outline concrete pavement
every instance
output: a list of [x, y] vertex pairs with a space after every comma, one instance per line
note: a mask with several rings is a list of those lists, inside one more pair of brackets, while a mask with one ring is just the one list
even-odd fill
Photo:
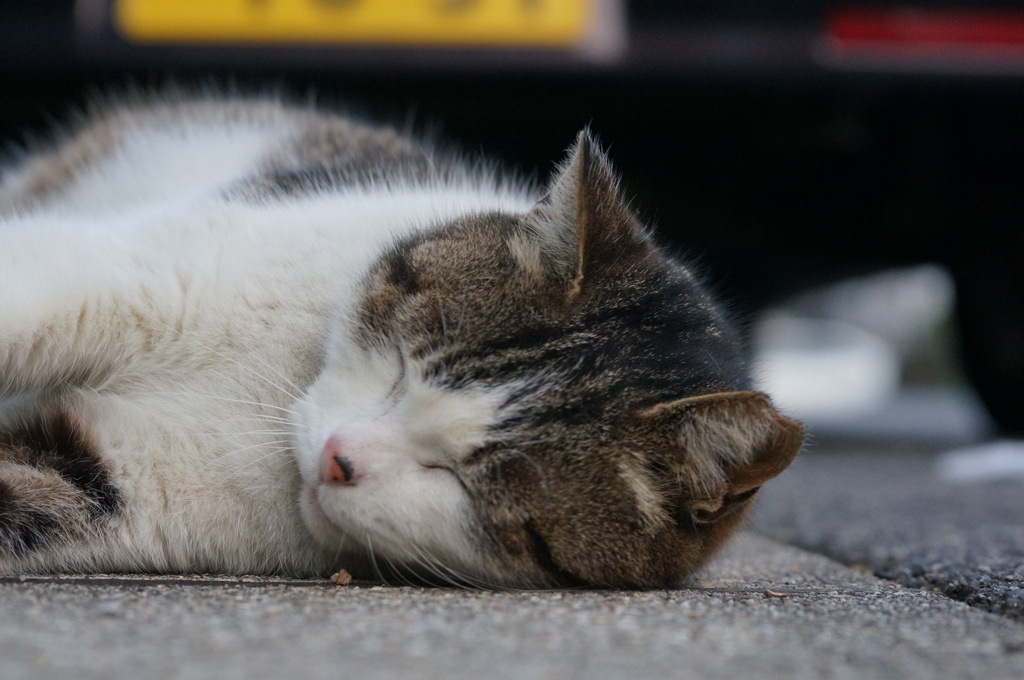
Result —
[[0, 679], [30, 678], [442, 678], [446, 680], [542, 678], [890, 678], [1011, 680], [1024, 677], [1024, 625], [952, 600], [936, 592], [904, 588], [814, 554], [746, 533], [691, 588], [673, 591], [481, 592], [260, 579], [72, 578], [6, 579], [0, 586]]

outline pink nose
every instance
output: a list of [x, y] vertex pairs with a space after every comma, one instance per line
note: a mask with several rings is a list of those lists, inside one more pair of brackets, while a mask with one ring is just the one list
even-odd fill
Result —
[[350, 484], [354, 483], [357, 476], [356, 471], [350, 459], [345, 456], [340, 436], [336, 434], [328, 438], [322, 451], [321, 468], [321, 480], [326, 483], [339, 483]]

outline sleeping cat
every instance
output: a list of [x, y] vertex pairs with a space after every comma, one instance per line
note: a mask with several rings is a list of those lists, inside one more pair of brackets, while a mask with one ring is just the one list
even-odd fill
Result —
[[325, 575], [341, 567], [371, 577], [396, 575], [464, 585], [531, 587], [574, 585], [649, 587], [677, 584], [705, 562], [740, 523], [759, 487], [795, 459], [804, 428], [776, 413], [766, 395], [750, 392], [735, 330], [694, 275], [659, 248], [622, 199], [608, 161], [587, 132], [581, 133], [544, 193], [384, 128], [267, 99], [169, 98], [102, 107], [54, 147], [23, 155], [0, 180], [0, 574], [70, 571], [202, 572]]

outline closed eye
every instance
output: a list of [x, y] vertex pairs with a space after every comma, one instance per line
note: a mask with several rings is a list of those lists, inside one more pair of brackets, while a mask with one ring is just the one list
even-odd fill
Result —
[[469, 492], [468, 488], [464, 482], [458, 474], [453, 468], [446, 465], [435, 463], [425, 463], [420, 465], [426, 470], [448, 475], [455, 479], [460, 485], [464, 491]]

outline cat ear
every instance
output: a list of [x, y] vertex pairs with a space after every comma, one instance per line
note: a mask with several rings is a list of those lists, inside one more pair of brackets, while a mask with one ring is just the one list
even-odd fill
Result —
[[577, 294], [591, 281], [602, 275], [613, 274], [616, 267], [626, 268], [631, 260], [629, 255], [645, 256], [649, 250], [646, 233], [640, 223], [624, 204], [619, 193], [618, 180], [607, 158], [587, 130], [582, 130], [565, 160], [548, 186], [547, 193], [528, 215], [526, 223], [543, 255], [571, 278], [570, 294]]
[[785, 470], [798, 455], [805, 437], [805, 428], [800, 424], [784, 417], [775, 410], [767, 396], [756, 392], [728, 392], [690, 398], [655, 405], [640, 413], [647, 427], [663, 432], [669, 431], [679, 451], [681, 476], [691, 495], [690, 513], [696, 522], [712, 522], [730, 513], [755, 494], [759, 487]]

